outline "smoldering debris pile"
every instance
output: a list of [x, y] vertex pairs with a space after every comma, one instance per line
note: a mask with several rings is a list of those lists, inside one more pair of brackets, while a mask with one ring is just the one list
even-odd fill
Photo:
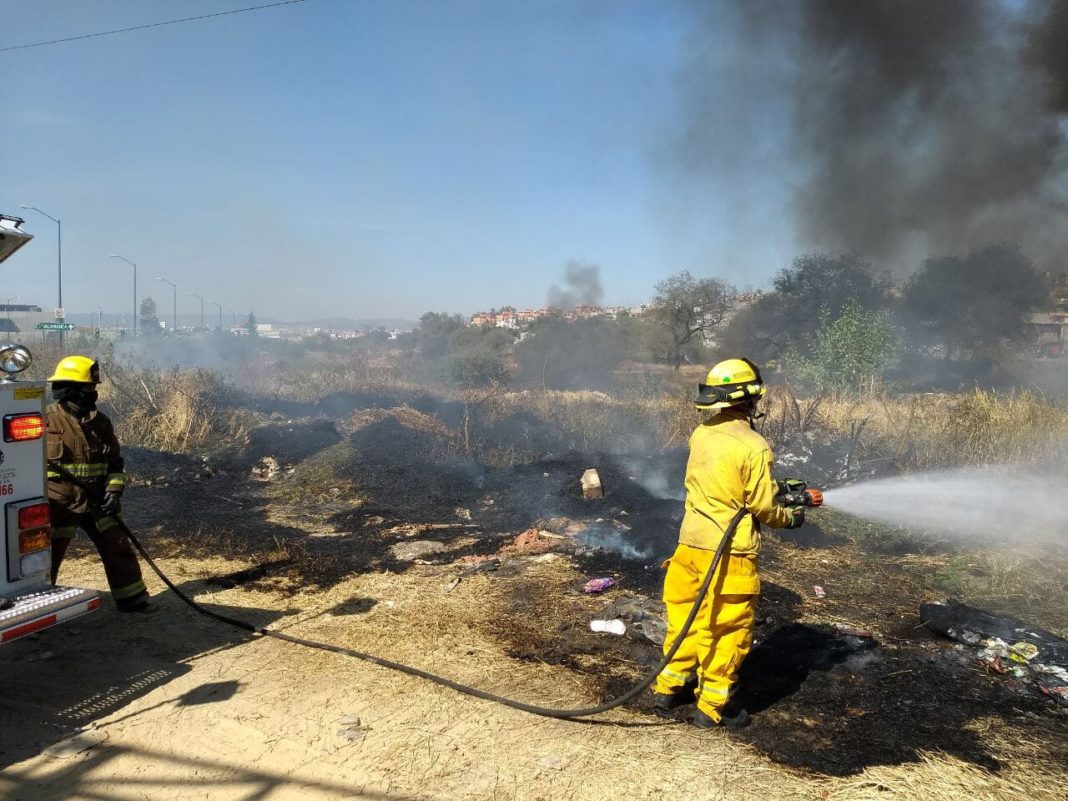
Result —
[[1016, 682], [1022, 687], [1031, 686], [1068, 708], [1068, 641], [1043, 629], [1008, 616], [1000, 616], [953, 601], [945, 603], [924, 603], [920, 608], [921, 621], [931, 630], [978, 650], [976, 657], [979, 663], [990, 672]]

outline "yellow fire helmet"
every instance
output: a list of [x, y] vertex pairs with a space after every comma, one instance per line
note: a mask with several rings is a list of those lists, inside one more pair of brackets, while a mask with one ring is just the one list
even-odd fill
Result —
[[738, 405], [763, 396], [766, 391], [759, 369], [753, 362], [744, 358], [732, 358], [720, 362], [713, 366], [706, 378], [706, 383], [698, 384], [698, 394], [694, 401], [695, 407], [702, 410], [719, 410]]
[[93, 359], [85, 356], [73, 355], [62, 359], [58, 364], [53, 375], [46, 380], [50, 382], [62, 381], [69, 382], [98, 384], [100, 380], [98, 363]]

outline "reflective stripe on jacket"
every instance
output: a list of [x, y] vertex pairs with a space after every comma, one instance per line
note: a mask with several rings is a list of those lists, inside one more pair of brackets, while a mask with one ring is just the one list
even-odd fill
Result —
[[793, 520], [791, 511], [775, 502], [777, 486], [772, 477], [772, 454], [767, 442], [750, 426], [747, 416], [741, 411], [727, 409], [696, 428], [690, 439], [690, 451], [685, 480], [686, 494], [685, 513], [680, 532], [680, 544], [714, 551], [735, 512], [744, 505], [752, 512], [739, 521], [732, 543], [731, 554], [758, 555], [760, 547], [760, 531], [753, 519], [775, 528], [784, 528]]
[[49, 499], [62, 504], [72, 512], [81, 513], [97, 506], [90, 501], [85, 491], [50, 467], [53, 463], [58, 465], [93, 488], [96, 493], [102, 494], [107, 489], [123, 489], [125, 485], [124, 465], [119, 444], [109, 418], [101, 412], [93, 411], [85, 419], [80, 419], [57, 403], [51, 403], [45, 411], [47, 429], [48, 487]]

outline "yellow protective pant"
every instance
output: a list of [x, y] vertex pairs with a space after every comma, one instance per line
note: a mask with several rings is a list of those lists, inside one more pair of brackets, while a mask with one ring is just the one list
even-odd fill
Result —
[[[659, 676], [654, 689], [658, 693], [674, 694], [686, 683], [697, 678], [697, 707], [717, 722], [721, 717], [720, 712], [728, 701], [740, 667], [751, 648], [756, 605], [759, 589], [755, 557], [725, 555], [714, 580], [685, 639], [675, 655]], [[665, 655], [674, 643], [686, 620], [714, 555], [713, 551], [680, 545], [668, 563], [663, 595], [667, 617], [667, 632], [664, 648]]]

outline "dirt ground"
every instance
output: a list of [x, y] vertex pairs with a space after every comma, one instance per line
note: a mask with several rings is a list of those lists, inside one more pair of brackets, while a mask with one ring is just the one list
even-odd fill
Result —
[[[903, 559], [868, 553], [817, 520], [791, 540], [767, 537], [756, 647], [743, 668], [742, 692], [755, 723], [742, 733], [704, 732], [650, 715], [648, 697], [589, 722], [562, 722], [528, 715], [345, 656], [253, 636], [193, 613], [151, 573], [146, 577], [160, 610], [151, 616], [120, 616], [110, 607], [0, 649], [0, 669], [10, 690], [0, 700], [0, 796], [5, 799], [475, 799], [662, 798], [676, 793], [703, 799], [1063, 799], [1068, 773], [1068, 716], [1049, 699], [982, 670], [970, 652], [920, 628], [917, 606], [931, 594]], [[273, 629], [384, 656], [513, 698], [560, 707], [586, 706], [617, 694], [657, 661], [659, 649], [643, 639], [591, 634], [587, 623], [613, 604], [658, 595], [661, 560], [673, 547], [679, 504], [650, 490], [654, 476], [641, 460], [574, 454], [498, 471], [427, 457], [418, 421], [373, 415], [350, 429], [313, 422], [264, 430], [241, 450], [211, 461], [134, 451], [129, 458], [138, 482], [128, 491], [127, 516], [174, 583], [208, 607]], [[100, 564], [82, 539], [61, 573], [66, 584], [106, 588]], [[573, 537], [577, 528], [622, 538], [644, 558], [590, 549]], [[587, 466], [598, 466], [609, 492], [601, 501], [582, 501], [576, 478]], [[601, 596], [584, 595], [580, 587], [591, 576], [614, 576], [619, 584]], [[249, 472], [264, 456], [278, 456], [278, 477], [253, 481]], [[555, 535], [526, 550], [510, 544], [529, 526]]]

